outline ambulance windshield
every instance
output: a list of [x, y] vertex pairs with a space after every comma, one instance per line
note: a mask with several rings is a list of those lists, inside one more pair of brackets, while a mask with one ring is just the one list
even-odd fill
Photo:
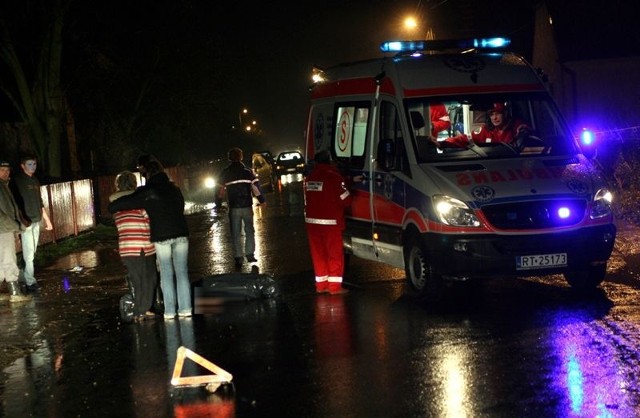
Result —
[[576, 155], [579, 151], [576, 143], [547, 96], [542, 94], [514, 94], [510, 95], [475, 95], [467, 97], [444, 97], [407, 100], [405, 106], [413, 135], [414, 145], [418, 162], [425, 162], [445, 160], [505, 158], [558, 155]]

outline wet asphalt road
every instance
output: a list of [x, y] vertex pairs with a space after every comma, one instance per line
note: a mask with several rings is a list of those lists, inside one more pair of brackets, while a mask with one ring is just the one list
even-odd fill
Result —
[[[92, 251], [75, 254], [39, 273], [44, 290], [34, 301], [19, 305], [0, 304], [1, 347], [31, 352], [5, 368], [0, 386], [1, 416], [42, 416], [241, 417], [258, 416], [316, 417], [427, 416], [467, 417], [486, 416], [637, 416], [640, 409], [640, 325], [637, 229], [622, 229], [608, 280], [594, 295], [575, 296], [558, 275], [524, 280], [493, 280], [481, 283], [451, 286], [440, 306], [428, 306], [406, 290], [403, 271], [353, 259], [344, 278], [351, 291], [347, 296], [314, 295], [313, 275], [304, 232], [299, 182], [268, 194], [268, 207], [256, 209], [259, 272], [275, 280], [280, 296], [249, 301], [216, 301], [202, 314], [174, 321], [156, 319], [130, 325], [118, 318], [117, 301], [125, 291], [122, 268], [111, 243]], [[227, 216], [206, 208], [190, 215], [190, 273], [193, 282], [234, 271], [229, 249]], [[233, 379], [213, 393], [202, 387], [174, 387], [171, 383], [179, 347], [185, 347], [231, 374]], [[180, 376], [186, 377], [212, 374], [188, 358]], [[239, 278], [247, 279], [251, 266], [245, 265]], [[83, 271], [68, 271], [78, 264]]]

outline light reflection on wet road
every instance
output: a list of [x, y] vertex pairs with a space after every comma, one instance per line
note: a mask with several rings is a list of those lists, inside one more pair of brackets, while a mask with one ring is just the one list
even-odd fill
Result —
[[[480, 284], [457, 284], [449, 289], [441, 306], [427, 306], [406, 291], [402, 271], [353, 259], [345, 279], [352, 291], [347, 296], [314, 295], [313, 276], [303, 227], [299, 183], [268, 194], [268, 205], [256, 214], [259, 268], [276, 279], [282, 296], [276, 298], [220, 304], [212, 313], [173, 321], [154, 320], [125, 325], [117, 317], [117, 299], [125, 291], [122, 281], [97, 270], [102, 263], [120, 263], [109, 251], [80, 254], [55, 267], [52, 276], [81, 264], [85, 271], [66, 274], [68, 289], [59, 276], [46, 281], [42, 300], [14, 307], [1, 304], [0, 322], [4, 333], [20, 334], [28, 329], [35, 333], [33, 352], [5, 369], [1, 390], [3, 416], [218, 416], [223, 417], [266, 416], [317, 417], [358, 416], [635, 416], [639, 404], [640, 316], [637, 282], [628, 279], [631, 268], [622, 261], [602, 290], [589, 296], [574, 296], [559, 276], [504, 281], [496, 279]], [[190, 216], [190, 269], [192, 280], [232, 271], [233, 259], [229, 251], [226, 215], [207, 209]], [[210, 394], [202, 388], [172, 388], [170, 382], [179, 346], [185, 346], [232, 374], [233, 382]], [[187, 360], [182, 376], [206, 375], [209, 371]], [[83, 312], [70, 318], [64, 311]]]

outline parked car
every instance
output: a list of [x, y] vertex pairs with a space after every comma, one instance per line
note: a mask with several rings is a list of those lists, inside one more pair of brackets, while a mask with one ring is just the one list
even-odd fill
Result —
[[261, 154], [264, 158], [269, 164], [274, 165], [275, 163], [275, 159], [273, 155], [270, 151], [266, 150], [261, 150], [263, 151], [258, 151], [257, 153]]
[[252, 168], [259, 180], [260, 186], [265, 192], [274, 190], [274, 181], [275, 179], [273, 171], [273, 167], [271, 161], [268, 157], [266, 158], [262, 152], [257, 152], [252, 155]]
[[305, 165], [304, 160], [302, 153], [298, 151], [286, 151], [281, 153], [276, 157], [275, 168], [275, 172], [278, 177], [282, 175], [291, 174], [303, 174]]

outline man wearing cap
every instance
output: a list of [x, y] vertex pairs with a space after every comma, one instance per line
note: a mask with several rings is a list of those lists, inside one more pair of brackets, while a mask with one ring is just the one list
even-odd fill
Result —
[[19, 302], [29, 300], [30, 296], [24, 295], [18, 282], [19, 270], [17, 265], [16, 248], [16, 233], [22, 231], [27, 227], [23, 223], [21, 215], [12, 193], [9, 188], [10, 172], [10, 164], [5, 160], [0, 160], [0, 282], [6, 280], [9, 287], [9, 302]]
[[44, 219], [46, 230], [51, 231], [53, 227], [44, 205], [40, 191], [41, 185], [35, 174], [37, 166], [37, 160], [35, 155], [28, 154], [21, 156], [20, 163], [21, 171], [12, 177], [10, 185], [14, 198], [21, 210], [22, 216], [31, 223], [21, 234], [22, 257], [24, 262], [24, 279], [27, 291], [30, 292], [36, 291], [38, 288], [34, 273], [34, 259], [38, 246], [40, 234], [40, 223]]
[[313, 263], [315, 276], [315, 287], [317, 293], [329, 293], [333, 295], [345, 294], [349, 291], [342, 286], [344, 264], [344, 257], [342, 235], [345, 225], [345, 209], [350, 206], [352, 198], [345, 184], [345, 180], [339, 170], [331, 164], [331, 157], [329, 151], [320, 151], [313, 157], [316, 165], [304, 181], [305, 211], [305, 221], [309, 245]]
[[[493, 104], [487, 112], [489, 120], [477, 131], [471, 132], [471, 138], [474, 143], [485, 143], [498, 142], [511, 144], [522, 131], [527, 131], [529, 128], [524, 122], [518, 119], [511, 119], [508, 115], [507, 109], [504, 103], [499, 102]], [[465, 133], [457, 136], [449, 138], [443, 141], [435, 142], [439, 148], [467, 147], [470, 143], [469, 139]]]

